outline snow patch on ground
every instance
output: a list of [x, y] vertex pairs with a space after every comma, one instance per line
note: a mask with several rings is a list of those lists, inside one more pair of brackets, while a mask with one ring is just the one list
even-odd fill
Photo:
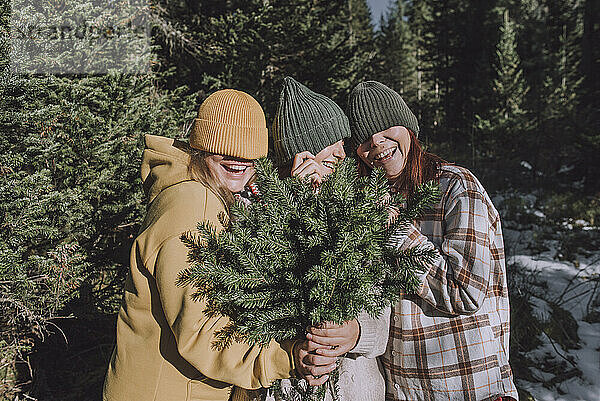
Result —
[[531, 299], [536, 315], [542, 317], [548, 317], [552, 311], [551, 302], [558, 305], [572, 314], [577, 323], [580, 349], [564, 349], [545, 334], [540, 335], [543, 345], [527, 354], [530, 359], [539, 362], [541, 366], [546, 363], [564, 364], [568, 370], [576, 371], [577, 368], [581, 373], [558, 383], [550, 383], [554, 376], [539, 369], [532, 369], [534, 376], [539, 382], [518, 381], [519, 386], [530, 392], [537, 401], [600, 401], [600, 323], [590, 323], [583, 320], [590, 310], [590, 305], [595, 292], [594, 287], [598, 283], [592, 279], [600, 275], [600, 252], [579, 262], [579, 267], [572, 263], [553, 260], [557, 249], [551, 249], [536, 256], [527, 255], [527, 242], [521, 240], [529, 235], [523, 232], [507, 230], [507, 240], [515, 243], [515, 255], [508, 257], [507, 263], [515, 263], [525, 269], [541, 284], [539, 288], [533, 291], [534, 295]]

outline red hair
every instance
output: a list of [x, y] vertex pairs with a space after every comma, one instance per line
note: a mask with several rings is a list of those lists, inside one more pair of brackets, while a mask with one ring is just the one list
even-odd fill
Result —
[[[444, 164], [449, 164], [445, 160], [435, 154], [424, 151], [415, 134], [408, 128], [410, 139], [410, 148], [406, 159], [405, 164], [399, 177], [390, 182], [398, 191], [407, 193], [410, 198], [420, 185], [431, 180], [437, 180], [440, 169]], [[359, 168], [361, 175], [368, 175], [372, 169], [360, 159]]]

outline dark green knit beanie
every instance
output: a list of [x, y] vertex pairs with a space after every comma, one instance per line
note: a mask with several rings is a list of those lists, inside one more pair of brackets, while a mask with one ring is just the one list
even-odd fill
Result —
[[309, 151], [315, 155], [325, 148], [345, 138], [350, 137], [350, 128], [348, 119], [341, 108], [332, 100], [323, 95], [314, 92], [289, 76], [284, 79], [283, 89], [280, 96], [279, 105], [273, 124], [271, 132], [274, 143], [274, 153], [276, 165], [285, 165], [291, 162], [296, 154], [305, 151]]
[[374, 134], [378, 132], [384, 131], [394, 126], [403, 126], [411, 130], [417, 137], [419, 133], [419, 127], [417, 119], [408, 107], [400, 95], [392, 89], [383, 84], [376, 81], [366, 81], [358, 84], [351, 92], [348, 101], [348, 115], [351, 127], [353, 144], [357, 146], [366, 141]]

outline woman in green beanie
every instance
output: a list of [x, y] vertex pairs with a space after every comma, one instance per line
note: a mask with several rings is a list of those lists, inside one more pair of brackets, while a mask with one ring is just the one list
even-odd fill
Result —
[[374, 168], [384, 168], [391, 192], [401, 192], [410, 197], [419, 185], [431, 180], [438, 183], [441, 193], [440, 201], [420, 219], [398, 235], [396, 246], [405, 249], [421, 246], [434, 247], [441, 256], [421, 275], [421, 287], [413, 294], [406, 294], [394, 305], [388, 347], [382, 358], [386, 382], [386, 399], [399, 401], [412, 400], [476, 400], [497, 401], [519, 399], [509, 363], [510, 312], [503, 240], [500, 217], [484, 187], [469, 170], [446, 162], [436, 155], [424, 151], [418, 141], [419, 127], [417, 119], [397, 92], [375, 80], [359, 83], [351, 92], [348, 103], [348, 114], [352, 130], [352, 145], [360, 160], [363, 172], [367, 173]]
[[[283, 176], [292, 176], [308, 177], [316, 186], [335, 169], [335, 165], [346, 157], [342, 141], [350, 136], [350, 128], [348, 120], [341, 108], [334, 101], [313, 91], [288, 76], [284, 81], [278, 108], [271, 131], [274, 143], [274, 158]], [[297, 358], [295, 362], [297, 372], [311, 385], [319, 385], [326, 380], [327, 376], [320, 377], [316, 375], [314, 369], [320, 366], [325, 366], [331, 362], [331, 358], [316, 354], [317, 349], [335, 349], [338, 355], [347, 354], [340, 362], [339, 399], [343, 401], [383, 401], [385, 384], [375, 357], [384, 353], [388, 336], [390, 309], [386, 308], [379, 319], [373, 319], [367, 313], [362, 313], [359, 318], [341, 325], [326, 323], [314, 328], [307, 335], [308, 342], [300, 343], [294, 353]], [[327, 333], [331, 338], [320, 337], [321, 332]]]

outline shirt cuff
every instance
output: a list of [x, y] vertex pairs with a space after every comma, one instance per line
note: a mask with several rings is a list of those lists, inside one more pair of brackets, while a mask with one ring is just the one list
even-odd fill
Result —
[[368, 313], [362, 311], [357, 318], [359, 324], [360, 330], [358, 342], [353, 349], [348, 352], [358, 354], [369, 354], [374, 348], [378, 339], [378, 331], [377, 318], [373, 319]]
[[415, 225], [411, 223], [408, 226], [406, 230], [399, 230], [394, 233], [391, 238], [391, 242], [395, 247], [399, 249], [404, 250], [411, 248], [417, 245], [424, 240], [422, 235], [419, 230]]

